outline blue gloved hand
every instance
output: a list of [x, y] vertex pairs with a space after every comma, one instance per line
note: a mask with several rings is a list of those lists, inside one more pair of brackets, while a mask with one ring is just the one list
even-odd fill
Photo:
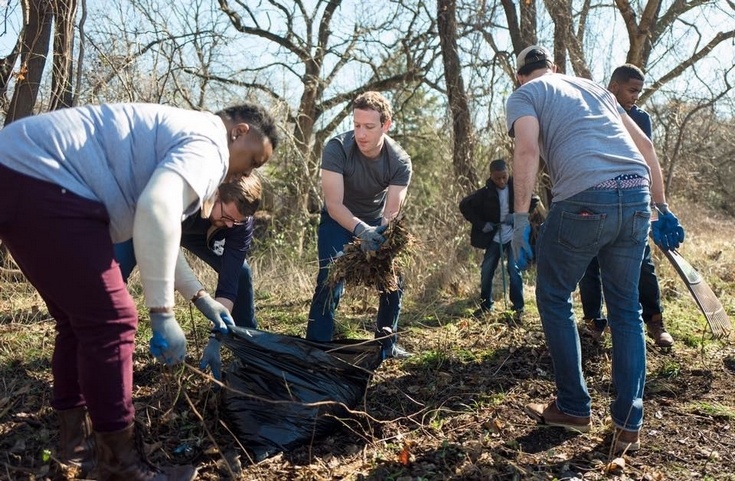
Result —
[[169, 366], [180, 363], [184, 360], [186, 353], [186, 339], [183, 331], [176, 320], [173, 312], [150, 312], [150, 318], [151, 326], [153, 333], [149, 346], [150, 351], [157, 360]]
[[487, 233], [491, 232], [494, 228], [494, 224], [490, 222], [486, 222], [481, 230], [482, 230], [483, 233]]
[[518, 268], [521, 270], [527, 269], [533, 259], [533, 252], [530, 243], [531, 227], [529, 221], [529, 213], [513, 213], [513, 220], [514, 225], [513, 236], [511, 243], [514, 259]]
[[380, 235], [387, 229], [387, 225], [384, 225], [376, 227], [370, 226], [360, 221], [355, 227], [352, 233], [361, 240], [360, 244], [362, 251], [367, 252], [372, 251], [376, 251], [385, 240], [385, 236]]
[[208, 367], [211, 368], [212, 374], [215, 379], [219, 381], [221, 380], [221, 372], [222, 364], [220, 351], [221, 345], [219, 340], [214, 336], [210, 336], [209, 342], [208, 342], [203, 351], [202, 357], [199, 366], [201, 370], [206, 370]]
[[213, 323], [213, 328], [221, 333], [226, 334], [231, 326], [234, 326], [234, 321], [230, 313], [226, 307], [212, 298], [209, 294], [206, 294], [193, 301], [198, 310]]
[[678, 219], [674, 214], [669, 211], [665, 204], [660, 204], [660, 212], [657, 220], [651, 223], [652, 236], [655, 243], [666, 251], [678, 248], [685, 238], [685, 232]]

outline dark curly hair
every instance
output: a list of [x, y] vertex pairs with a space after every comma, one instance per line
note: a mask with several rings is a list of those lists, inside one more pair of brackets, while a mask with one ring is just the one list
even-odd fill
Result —
[[279, 144], [279, 137], [275, 121], [271, 114], [261, 106], [251, 103], [245, 103], [240, 105], [230, 106], [216, 113], [219, 117], [226, 118], [236, 123], [241, 122], [246, 123], [255, 128], [263, 135], [268, 138], [274, 151]]

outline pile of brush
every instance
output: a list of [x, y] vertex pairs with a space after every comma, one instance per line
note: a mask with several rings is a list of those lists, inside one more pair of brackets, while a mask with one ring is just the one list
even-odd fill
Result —
[[344, 280], [347, 285], [372, 287], [376, 287], [380, 292], [392, 292], [398, 290], [397, 277], [412, 248], [417, 243], [415, 237], [406, 229], [403, 215], [388, 223], [386, 230], [382, 234], [386, 239], [375, 252], [362, 252], [359, 237], [343, 247], [343, 255], [335, 259], [329, 267], [328, 282], [332, 286]]

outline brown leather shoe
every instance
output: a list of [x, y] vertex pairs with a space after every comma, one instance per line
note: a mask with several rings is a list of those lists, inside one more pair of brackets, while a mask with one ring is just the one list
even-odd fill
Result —
[[607, 324], [607, 319], [603, 318], [584, 318], [583, 320], [587, 331], [593, 340], [594, 341], [599, 341], [604, 335]]
[[662, 315], [660, 314], [654, 314], [646, 323], [647, 334], [652, 338], [657, 346], [662, 347], [671, 347], [674, 343], [673, 337], [667, 332], [663, 324]]
[[614, 442], [614, 454], [623, 454], [626, 452], [632, 452], [640, 450], [640, 442], [639, 431], [630, 431], [621, 429], [616, 427], [614, 431], [613, 444]]
[[591, 427], [590, 417], [579, 417], [566, 414], [560, 411], [556, 404], [556, 400], [553, 400], [547, 405], [533, 403], [527, 404], [524, 408], [524, 412], [540, 424], [555, 427], [562, 427], [570, 431], [583, 432], [588, 432]]

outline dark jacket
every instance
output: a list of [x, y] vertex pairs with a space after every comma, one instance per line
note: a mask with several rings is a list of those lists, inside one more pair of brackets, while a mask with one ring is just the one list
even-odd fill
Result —
[[215, 297], [224, 297], [234, 302], [238, 294], [239, 278], [242, 267], [250, 248], [254, 231], [254, 220], [252, 216], [247, 218], [245, 224], [228, 228], [215, 228], [207, 218], [202, 219], [199, 212], [188, 217], [182, 224], [182, 246], [187, 247], [190, 241], [193, 245], [201, 245], [205, 243], [210, 251], [221, 259], [221, 263], [218, 267], [212, 266], [218, 273], [218, 279]]
[[[492, 180], [488, 178], [484, 187], [478, 189], [461, 200], [459, 204], [459, 208], [462, 214], [471, 224], [470, 242], [473, 247], [485, 249], [490, 245], [498, 229], [500, 221], [500, 207], [498, 191]], [[509, 197], [509, 211], [511, 215], [514, 211], [514, 193], [513, 180], [511, 176], [508, 181]], [[531, 199], [530, 213], [534, 209], [539, 199], [535, 194]], [[494, 224], [494, 228], [489, 232], [481, 232], [487, 222]]]

